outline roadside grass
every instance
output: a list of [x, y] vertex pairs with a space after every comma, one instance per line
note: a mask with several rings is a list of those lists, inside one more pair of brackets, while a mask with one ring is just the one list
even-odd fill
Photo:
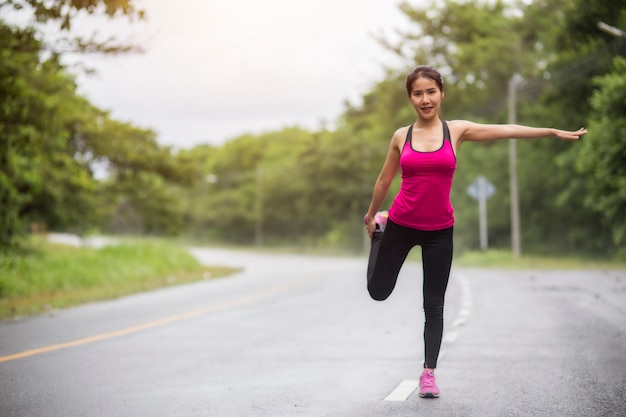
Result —
[[[217, 266], [202, 266], [184, 247], [184, 242], [161, 239], [121, 239], [117, 245], [106, 246], [100, 249], [53, 244], [44, 239], [34, 237], [19, 249], [9, 252], [0, 252], [0, 319], [38, 314], [83, 303], [117, 298], [122, 296], [202, 280], [226, 276], [238, 271], [232, 268]], [[531, 269], [626, 269], [626, 261], [573, 256], [567, 257], [524, 255], [517, 260], [510, 251], [491, 249], [485, 252], [475, 251], [464, 251], [455, 256], [452, 266], [466, 268]], [[340, 251], [311, 250], [307, 251], [294, 247], [268, 248], [234, 247], [230, 249], [317, 255], [352, 256], [364, 256]], [[419, 247], [409, 253], [408, 261], [421, 261]]]
[[44, 238], [32, 238], [26, 245], [14, 251], [0, 253], [0, 319], [37, 314], [54, 309], [63, 308], [87, 302], [111, 299], [130, 294], [207, 279], [226, 276], [237, 270], [232, 268], [216, 266], [208, 267], [199, 263], [184, 247], [160, 240], [135, 239], [123, 240], [118, 244], [99, 248], [80, 248], [49, 243]]
[[[510, 250], [500, 249], [489, 249], [485, 251], [473, 250], [475, 251], [454, 249], [453, 267], [474, 268], [509, 269], [523, 270], [527, 269], [568, 270], [575, 269], [626, 270], [626, 249], [611, 258], [603, 258], [586, 254], [558, 255], [559, 254], [541, 255], [525, 253], [517, 260]], [[235, 250], [250, 251], [261, 253], [277, 253], [319, 256], [362, 258], [369, 255], [362, 250], [357, 251], [341, 247], [327, 246], [313, 246], [309, 247], [298, 245], [284, 245], [280, 246], [266, 245], [262, 247], [239, 245], [226, 245], [221, 243], [202, 241], [197, 242], [192, 240], [192, 242], [200, 246], [213, 246]], [[407, 261], [421, 262], [421, 249], [416, 247], [408, 254]]]
[[[513, 253], [509, 250], [501, 249], [490, 249], [486, 251], [472, 250], [459, 250], [455, 248], [453, 267], [474, 268], [509, 269], [515, 269], [519, 270], [530, 269], [562, 270], [575, 269], [626, 270], [626, 248], [612, 258], [603, 258], [586, 254], [558, 255], [559, 254], [539, 255], [525, 252], [519, 259], [514, 257]], [[315, 246], [309, 247], [298, 245], [286, 245], [278, 246], [268, 245], [261, 247], [238, 245], [227, 245], [220, 243], [201, 241], [197, 242], [191, 241], [200, 246], [217, 246], [234, 250], [251, 251], [259, 253], [274, 253], [299, 254], [319, 256], [354, 257], [358, 258], [367, 257], [367, 253], [334, 246]], [[421, 249], [416, 247], [408, 254], [407, 261], [421, 262]]]
[[626, 269], [626, 261], [622, 261], [613, 259], [601, 259], [592, 257], [576, 256], [541, 256], [529, 254], [524, 254], [519, 258], [515, 258], [512, 252], [504, 250], [491, 249], [484, 252], [478, 251], [465, 251], [453, 260], [453, 266], [460, 267], [466, 267], [504, 269], [545, 269], [549, 270], [564, 269]]

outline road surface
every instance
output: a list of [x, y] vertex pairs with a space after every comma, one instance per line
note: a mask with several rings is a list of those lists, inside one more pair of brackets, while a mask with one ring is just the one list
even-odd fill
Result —
[[147, 416], [286, 417], [299, 416], [375, 417], [387, 416], [626, 416], [626, 271], [502, 271], [454, 268], [447, 296], [445, 334], [437, 375], [442, 397], [434, 400], [421, 399], [415, 390], [423, 358], [420, 264], [411, 261], [405, 265], [394, 294], [383, 303], [370, 300], [365, 289], [365, 260], [360, 258], [318, 257], [251, 253], [216, 249], [192, 249], [204, 263], [244, 267], [236, 275], [58, 311], [43, 316], [0, 322], [0, 417]]

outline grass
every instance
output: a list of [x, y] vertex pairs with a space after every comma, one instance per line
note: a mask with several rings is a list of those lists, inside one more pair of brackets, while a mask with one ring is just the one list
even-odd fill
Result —
[[[505, 269], [515, 269], [519, 270], [530, 269], [605, 269], [626, 269], [626, 250], [617, 255], [612, 259], [582, 254], [566, 255], [541, 255], [524, 253], [519, 259], [515, 258], [511, 251], [502, 249], [490, 249], [484, 252], [480, 251], [461, 250], [455, 249], [453, 263], [454, 267]], [[240, 250], [252, 251], [260, 253], [276, 253], [297, 254], [346, 257], [362, 257], [368, 255], [362, 251], [357, 252], [340, 247], [322, 247], [318, 246], [306, 247], [296, 245], [286, 246], [273, 246], [269, 245], [261, 247], [234, 245], [226, 246], [220, 243], [219, 247]], [[421, 262], [421, 251], [419, 247], [415, 247], [410, 252], [407, 261]], [[211, 246], [216, 242], [195, 242], [200, 246], [204, 245]]]
[[594, 258], [579, 256], [567, 256], [555, 257], [553, 256], [523, 255], [519, 258], [515, 258], [511, 251], [490, 249], [484, 252], [476, 251], [468, 252], [464, 252], [454, 259], [453, 266], [462, 267], [491, 268], [508, 269], [573, 269], [626, 269], [626, 262], [615, 260]]
[[[0, 252], [0, 319], [35, 314], [88, 302], [115, 298], [130, 294], [211, 278], [226, 276], [237, 270], [231, 268], [215, 266], [209, 267], [201, 265], [182, 245], [171, 241], [138, 239], [120, 241], [119, 245], [109, 246], [100, 249], [75, 247], [53, 244], [41, 238], [33, 238], [21, 249], [10, 252]], [[544, 257], [533, 255], [524, 255], [517, 260], [509, 251], [491, 249], [485, 252], [467, 251], [455, 255], [454, 267], [514, 269], [626, 269], [626, 261], [617, 261], [579, 257]], [[238, 248], [268, 252], [303, 253], [293, 247], [272, 249]], [[410, 253], [408, 261], [420, 261], [420, 252], [418, 247]]]
[[0, 318], [37, 314], [51, 309], [62, 308], [86, 302], [116, 298], [124, 295], [211, 278], [224, 276], [234, 272], [232, 268], [202, 266], [185, 248], [164, 241], [150, 240], [129, 240], [113, 246], [107, 246], [101, 249], [83, 248], [52, 244], [40, 238], [33, 238], [28, 244], [16, 251], [0, 253]]

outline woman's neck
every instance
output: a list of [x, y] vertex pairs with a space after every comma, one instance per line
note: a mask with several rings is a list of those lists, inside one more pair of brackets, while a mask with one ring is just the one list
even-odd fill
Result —
[[415, 123], [415, 128], [426, 129], [440, 126], [441, 122], [439, 118], [440, 117], [432, 117], [434, 118], [426, 119], [419, 119], [419, 117]]

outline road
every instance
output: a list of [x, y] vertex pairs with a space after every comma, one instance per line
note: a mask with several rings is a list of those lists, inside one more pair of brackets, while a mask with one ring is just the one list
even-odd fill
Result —
[[411, 261], [405, 265], [394, 294], [383, 303], [370, 300], [365, 289], [365, 259], [266, 254], [213, 249], [192, 249], [204, 263], [244, 267], [236, 275], [58, 311], [43, 316], [0, 322], [0, 417], [147, 416], [286, 417], [299, 416], [376, 417], [385, 416], [626, 416], [626, 271], [503, 271], [453, 268], [447, 299], [445, 334], [437, 375], [442, 397], [433, 400], [421, 399], [415, 390], [423, 356], [420, 264]]

